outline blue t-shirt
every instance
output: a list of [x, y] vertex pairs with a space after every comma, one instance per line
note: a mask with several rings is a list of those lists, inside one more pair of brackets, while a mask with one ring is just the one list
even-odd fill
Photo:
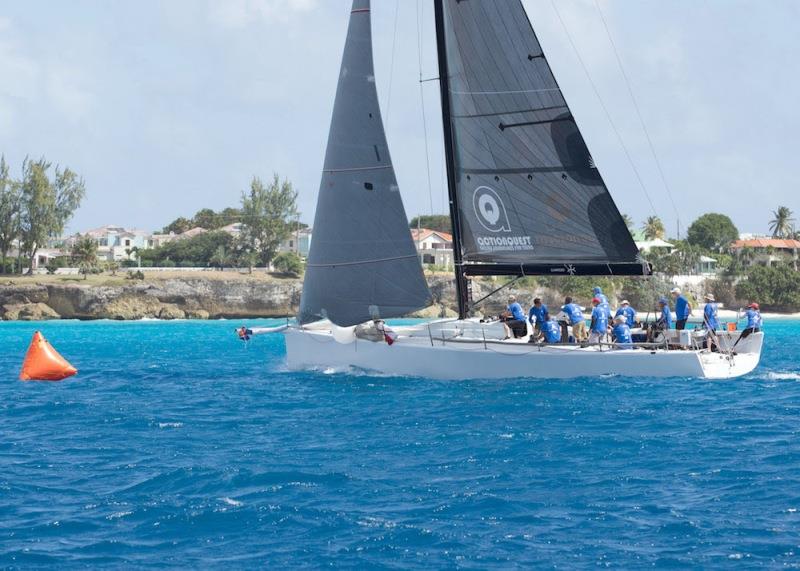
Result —
[[521, 306], [518, 302], [514, 302], [508, 306], [508, 310], [512, 315], [514, 320], [525, 321], [525, 316], [523, 310]]
[[571, 326], [584, 320], [584, 318], [580, 306], [574, 303], [569, 303], [561, 307], [562, 311], [566, 313], [569, 317]]
[[622, 315], [626, 317], [626, 324], [630, 327], [635, 323], [636, 317], [636, 311], [632, 307], [628, 306], [629, 307], [622, 307], [618, 308], [616, 312], [615, 317]]
[[542, 304], [538, 307], [532, 306], [529, 311], [529, 319], [532, 324], [537, 323], [542, 323], [548, 320], [549, 315], [547, 305]]
[[662, 308], [660, 317], [658, 323], [662, 325], [667, 329], [671, 327], [672, 323], [672, 318], [670, 309], [668, 305], [666, 305]]
[[542, 331], [544, 335], [545, 339], [548, 343], [556, 343], [560, 341], [561, 337], [561, 331], [558, 322], [553, 320], [549, 320], [542, 323]]
[[717, 303], [707, 303], [704, 309], [704, 323], [707, 328], [715, 331], [719, 328], [719, 324], [717, 316]]
[[630, 347], [632, 342], [632, 338], [631, 331], [628, 325], [623, 323], [614, 325], [612, 332], [616, 343]]
[[675, 302], [675, 311], [677, 320], [683, 320], [688, 319], [689, 315], [689, 305], [688, 301], [684, 296], [679, 295]]
[[597, 305], [592, 312], [592, 325], [591, 330], [596, 333], [605, 334], [607, 330], [608, 321], [606, 308], [601, 305]]
[[761, 315], [759, 311], [754, 309], [748, 309], [746, 313], [747, 321], [747, 328], [762, 328], [762, 319]]

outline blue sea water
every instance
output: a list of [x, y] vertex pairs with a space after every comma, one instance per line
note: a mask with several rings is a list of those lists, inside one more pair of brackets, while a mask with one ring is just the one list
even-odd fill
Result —
[[[800, 322], [768, 323], [768, 339], [761, 368], [746, 378], [724, 381], [687, 379], [589, 378], [566, 381], [440, 382], [414, 378], [378, 378], [358, 375], [286, 372], [282, 336], [258, 337], [247, 348], [233, 336], [234, 322], [70, 322], [0, 323], [0, 567], [178, 567], [223, 568], [335, 566], [369, 568], [645, 567], [800, 566]], [[16, 377], [30, 337], [37, 327], [81, 370], [78, 376], [60, 383], [19, 382]]]

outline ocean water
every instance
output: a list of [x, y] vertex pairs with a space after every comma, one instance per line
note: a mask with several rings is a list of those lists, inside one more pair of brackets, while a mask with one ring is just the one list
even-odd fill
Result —
[[[285, 371], [282, 337], [260, 337], [245, 347], [231, 332], [236, 322], [0, 323], [0, 567], [250, 568], [254, 567], [467, 568], [558, 567], [562, 568], [671, 566], [676, 567], [800, 566], [800, 322], [770, 322], [762, 367], [746, 378], [724, 381], [686, 379], [588, 378], [565, 381], [452, 382]], [[81, 373], [61, 383], [18, 382], [17, 375], [29, 339], [38, 327]]]

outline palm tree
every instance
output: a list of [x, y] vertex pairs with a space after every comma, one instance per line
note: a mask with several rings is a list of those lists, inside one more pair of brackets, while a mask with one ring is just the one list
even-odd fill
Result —
[[646, 219], [643, 229], [644, 235], [646, 240], [662, 239], [665, 235], [665, 228], [663, 223], [658, 216], [651, 216]]
[[772, 213], [774, 217], [769, 226], [770, 229], [774, 238], [790, 238], [794, 232], [794, 223], [793, 212], [787, 207], [783, 206], [779, 206], [777, 210]]
[[635, 226], [634, 220], [627, 214], [622, 214], [623, 221], [625, 222], [626, 226], [631, 233], [633, 233]]

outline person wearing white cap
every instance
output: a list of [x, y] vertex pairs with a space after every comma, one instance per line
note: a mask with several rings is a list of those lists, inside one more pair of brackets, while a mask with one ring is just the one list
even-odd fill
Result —
[[683, 296], [680, 288], [676, 287], [670, 291], [675, 301], [676, 325], [676, 330], [681, 330], [685, 329], [687, 321], [692, 312], [692, 308], [687, 299]]
[[612, 330], [612, 334], [615, 342], [621, 349], [629, 349], [633, 348], [632, 343], [632, 337], [630, 328], [626, 322], [627, 320], [624, 315], [617, 315], [614, 320], [614, 325]]
[[636, 320], [636, 313], [635, 309], [631, 307], [628, 300], [622, 300], [619, 307], [615, 313], [615, 317], [624, 316], [626, 319], [626, 324], [630, 327], [635, 326]]
[[709, 293], [705, 295], [706, 304], [704, 310], [704, 328], [708, 331], [707, 342], [708, 349], [711, 350], [712, 344], [716, 342], [716, 332], [719, 327], [718, 314], [717, 316], [718, 307], [713, 294]]

